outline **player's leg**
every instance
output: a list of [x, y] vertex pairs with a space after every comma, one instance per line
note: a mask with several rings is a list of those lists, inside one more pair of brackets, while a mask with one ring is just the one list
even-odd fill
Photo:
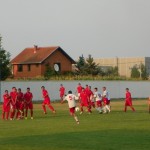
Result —
[[33, 109], [30, 109], [31, 120], [32, 118], [33, 120]]
[[83, 112], [83, 104], [81, 102], [80, 107], [80, 114], [84, 113]]
[[48, 106], [50, 110], [54, 113], [56, 113], [56, 112], [53, 106], [49, 103]]
[[4, 121], [5, 117], [5, 112], [3, 110], [2, 114], [2, 118]]
[[44, 101], [42, 104], [42, 109], [43, 107], [44, 114], [47, 114], [45, 103]]
[[127, 105], [125, 103], [124, 112], [128, 111], [127, 110]]
[[28, 111], [28, 106], [26, 106], [25, 113], [25, 119], [27, 119]]
[[129, 107], [133, 110], [131, 111], [135, 111], [134, 107], [132, 106]]
[[71, 108], [70, 107], [70, 112], [71, 114], [74, 118], [77, 124], [79, 124], [79, 122], [78, 118], [75, 114], [75, 107]]
[[7, 112], [6, 113], [6, 120], [8, 120], [9, 115], [9, 111]]

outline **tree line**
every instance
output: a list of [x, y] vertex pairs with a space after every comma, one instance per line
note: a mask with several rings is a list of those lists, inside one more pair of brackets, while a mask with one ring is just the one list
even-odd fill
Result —
[[[74, 67], [75, 68], [74, 71], [70, 72], [60, 73], [62, 72], [55, 72], [53, 68], [50, 67], [52, 66], [46, 65], [46, 70], [44, 74], [44, 79], [50, 79], [51, 76], [59, 76], [64, 75], [79, 76], [77, 75], [84, 76], [90, 75], [92, 76], [111, 77], [115, 79], [115, 77], [119, 77], [119, 71], [117, 66], [115, 67], [110, 67], [112, 66], [106, 67], [100, 66], [100, 64], [96, 64], [93, 59], [92, 55], [88, 55], [88, 56], [86, 59], [82, 54], [77, 61]], [[2, 38], [0, 35], [0, 80], [4, 80], [11, 76], [12, 75], [11, 72], [10, 53], [3, 48], [2, 45]], [[147, 70], [144, 64], [140, 64], [140, 67], [136, 65], [131, 68], [131, 78], [147, 80], [148, 79], [148, 75]]]

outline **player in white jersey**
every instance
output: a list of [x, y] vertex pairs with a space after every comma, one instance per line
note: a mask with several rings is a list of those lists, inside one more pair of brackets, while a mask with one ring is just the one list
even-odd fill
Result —
[[66, 100], [68, 103], [70, 114], [70, 115], [74, 117], [74, 118], [77, 123], [78, 125], [79, 123], [79, 122], [78, 118], [75, 113], [76, 104], [75, 100], [78, 100], [78, 96], [77, 98], [73, 93], [72, 95], [72, 91], [69, 91], [67, 96], [65, 96], [65, 98], [60, 102], [62, 103]]
[[98, 92], [98, 88], [94, 88], [94, 96], [96, 103], [97, 108], [96, 106], [96, 109], [100, 112], [98, 113], [102, 113], [102, 97], [100, 92]]
[[102, 88], [103, 92], [102, 94], [102, 98], [104, 105], [104, 109], [103, 107], [104, 113], [109, 112], [110, 112], [110, 99], [107, 89], [106, 91], [106, 87], [104, 87]]

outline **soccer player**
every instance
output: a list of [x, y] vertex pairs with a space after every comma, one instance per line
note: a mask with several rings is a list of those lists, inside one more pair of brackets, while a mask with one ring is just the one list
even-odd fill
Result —
[[97, 108], [96, 108], [100, 114], [101, 112], [102, 114], [102, 96], [100, 92], [98, 92], [98, 88], [96, 86], [94, 89], [94, 97], [96, 101], [96, 104]]
[[60, 96], [61, 101], [62, 101], [65, 94], [65, 88], [62, 83], [61, 85], [60, 83], [60, 90], [59, 88]]
[[81, 98], [80, 103], [80, 110], [81, 110], [80, 114], [84, 113], [83, 112], [83, 107], [86, 107], [88, 112], [89, 112], [90, 115], [92, 111], [91, 110], [90, 106], [89, 105], [88, 96], [84, 88], [82, 88], [82, 92], [80, 94], [80, 100]]
[[23, 117], [24, 113], [24, 95], [21, 90], [21, 88], [18, 88], [18, 92], [17, 96], [16, 107], [17, 110], [16, 119], [21, 119]]
[[126, 96], [125, 101], [125, 105], [124, 112], [128, 111], [127, 110], [127, 106], [128, 106], [133, 110], [131, 111], [135, 111], [134, 107], [132, 105], [132, 99], [131, 94], [128, 87], [127, 89], [126, 87], [126, 95], [125, 93]]
[[110, 100], [108, 92], [106, 89], [106, 87], [103, 87], [102, 90], [103, 90], [102, 97], [104, 108], [103, 107], [104, 113], [110, 112]]
[[90, 107], [96, 108], [95, 107], [94, 94], [91, 89], [91, 86], [89, 86], [89, 96], [88, 94], [89, 98], [89, 101]]
[[24, 100], [25, 114], [25, 119], [27, 119], [28, 113], [28, 109], [30, 109], [30, 115], [32, 120], [33, 118], [33, 102], [32, 104], [33, 95], [30, 91], [30, 89], [28, 86], [26, 93], [24, 95]]
[[12, 90], [10, 94], [11, 98], [10, 106], [11, 106], [10, 120], [13, 120], [15, 115], [16, 109], [17, 93], [17, 91], [16, 87], [12, 87]]
[[5, 117], [5, 112], [6, 114], [6, 119], [7, 121], [9, 116], [10, 110], [10, 102], [11, 98], [8, 92], [8, 90], [5, 90], [5, 92], [3, 96], [3, 105], [2, 109], [3, 107], [2, 112], [2, 118], [4, 121]]
[[79, 98], [77, 97], [73, 94], [72, 95], [72, 91], [69, 91], [68, 94], [61, 102], [62, 103], [66, 100], [68, 103], [69, 108], [70, 112], [70, 115], [74, 117], [74, 118], [77, 123], [78, 125], [79, 123], [79, 122], [78, 118], [75, 113], [76, 104], [75, 100], [76, 100]]
[[80, 82], [77, 87], [77, 92], [79, 98], [80, 96], [81, 91], [82, 93], [82, 87]]
[[49, 95], [47, 91], [44, 86], [41, 87], [42, 91], [42, 95], [44, 99], [42, 105], [44, 113], [45, 114], [47, 114], [46, 107], [45, 105], [48, 105], [49, 109], [54, 113], [56, 113], [56, 112], [52, 105], [51, 104]]

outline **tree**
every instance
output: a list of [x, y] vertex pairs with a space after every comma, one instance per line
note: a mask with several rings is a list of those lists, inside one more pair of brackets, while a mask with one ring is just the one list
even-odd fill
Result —
[[53, 70], [49, 64], [47, 64], [45, 65], [46, 69], [44, 75], [45, 80], [48, 80], [51, 76], [55, 75], [55, 73], [54, 68]]
[[76, 68], [77, 68], [76, 72], [81, 75], [85, 75], [86, 73], [85, 68], [86, 64], [85, 59], [83, 56], [84, 55], [80, 56], [78, 61], [76, 63]]
[[131, 78], [140, 78], [140, 73], [136, 65], [132, 67], [134, 68], [131, 69]]
[[10, 60], [10, 53], [3, 49], [2, 44], [2, 38], [0, 35], [0, 80], [4, 80], [11, 75]]
[[87, 73], [88, 74], [93, 75], [97, 75], [98, 74], [100, 70], [99, 71], [100, 67], [99, 69], [98, 64], [95, 63], [93, 57], [90, 55], [88, 55], [88, 58], [86, 60], [85, 69]]
[[148, 79], [148, 75], [146, 67], [145, 68], [144, 64], [142, 64], [140, 65], [141, 71], [141, 77], [143, 80], [147, 80]]

